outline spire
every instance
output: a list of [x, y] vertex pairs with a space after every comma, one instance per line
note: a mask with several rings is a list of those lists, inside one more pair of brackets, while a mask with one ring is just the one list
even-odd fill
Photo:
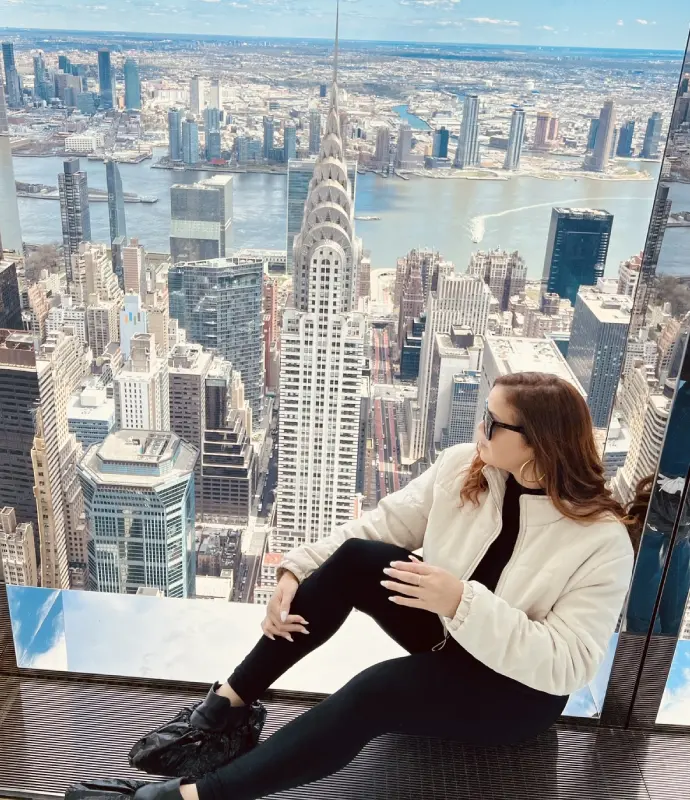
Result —
[[336, 24], [334, 44], [334, 53], [333, 76], [331, 94], [331, 110], [338, 110], [338, 67], [339, 45], [339, 4], [340, 0], [336, 0]]

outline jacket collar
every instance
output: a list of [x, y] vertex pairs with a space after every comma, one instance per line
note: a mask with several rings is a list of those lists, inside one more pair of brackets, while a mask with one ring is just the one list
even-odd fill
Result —
[[[525, 511], [524, 525], [529, 526], [540, 526], [553, 523], [563, 518], [562, 514], [554, 505], [549, 497], [545, 495], [536, 495], [526, 494], [521, 496], [521, 503]], [[496, 502], [499, 509], [502, 509], [503, 500], [508, 472], [486, 464], [481, 470], [487, 480], [489, 491]]]

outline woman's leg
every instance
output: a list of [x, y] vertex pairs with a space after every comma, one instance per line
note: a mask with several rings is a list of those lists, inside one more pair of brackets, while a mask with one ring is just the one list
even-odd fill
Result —
[[278, 636], [274, 641], [263, 636], [229, 679], [228, 684], [244, 703], [250, 703], [259, 698], [277, 679], [302, 658], [328, 640], [340, 627], [353, 609], [358, 609], [375, 619], [385, 632], [410, 653], [429, 651], [444, 638], [444, 629], [439, 619], [426, 611], [399, 606], [387, 600], [391, 593], [379, 583], [387, 577], [381, 571], [394, 560], [407, 560], [410, 553], [402, 548], [379, 542], [350, 539], [343, 543], [329, 559], [300, 585], [291, 608], [291, 613], [300, 615], [308, 621], [309, 635], [294, 634], [292, 643]]
[[195, 786], [201, 800], [253, 800], [321, 779], [343, 768], [374, 738], [389, 732], [450, 738], [476, 744], [509, 744], [525, 740], [548, 728], [562, 712], [566, 698], [559, 698], [533, 691], [483, 666], [458, 646], [450, 645], [442, 651], [420, 653], [380, 663], [359, 674], [340, 690], [278, 731], [259, 747], [225, 767], [204, 777]]

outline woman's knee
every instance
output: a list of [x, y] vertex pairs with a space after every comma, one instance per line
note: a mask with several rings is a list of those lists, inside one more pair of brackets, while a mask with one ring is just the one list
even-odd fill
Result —
[[378, 541], [351, 538], [344, 540], [332, 557], [340, 563], [356, 565], [359, 571], [368, 566], [383, 569], [391, 560], [400, 559], [406, 559], [410, 552], [405, 549], [391, 544]]

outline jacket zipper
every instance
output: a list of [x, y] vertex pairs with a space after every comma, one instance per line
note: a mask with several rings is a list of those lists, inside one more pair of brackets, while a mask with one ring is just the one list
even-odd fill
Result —
[[[499, 513], [500, 521], [498, 526], [485, 546], [468, 570], [464, 574], [468, 576], [472, 574], [485, 555], [491, 545], [496, 539], [500, 533], [502, 528], [502, 512], [496, 500], [492, 487], [492, 480], [487, 475], [487, 481], [489, 484], [489, 493]], [[440, 614], [439, 616], [445, 631], [444, 639], [432, 647], [432, 652], [438, 652], [444, 648], [450, 635], [443, 618]], [[523, 522], [521, 518], [520, 527], [520, 533], [518, 539], [518, 543], [521, 537]]]

